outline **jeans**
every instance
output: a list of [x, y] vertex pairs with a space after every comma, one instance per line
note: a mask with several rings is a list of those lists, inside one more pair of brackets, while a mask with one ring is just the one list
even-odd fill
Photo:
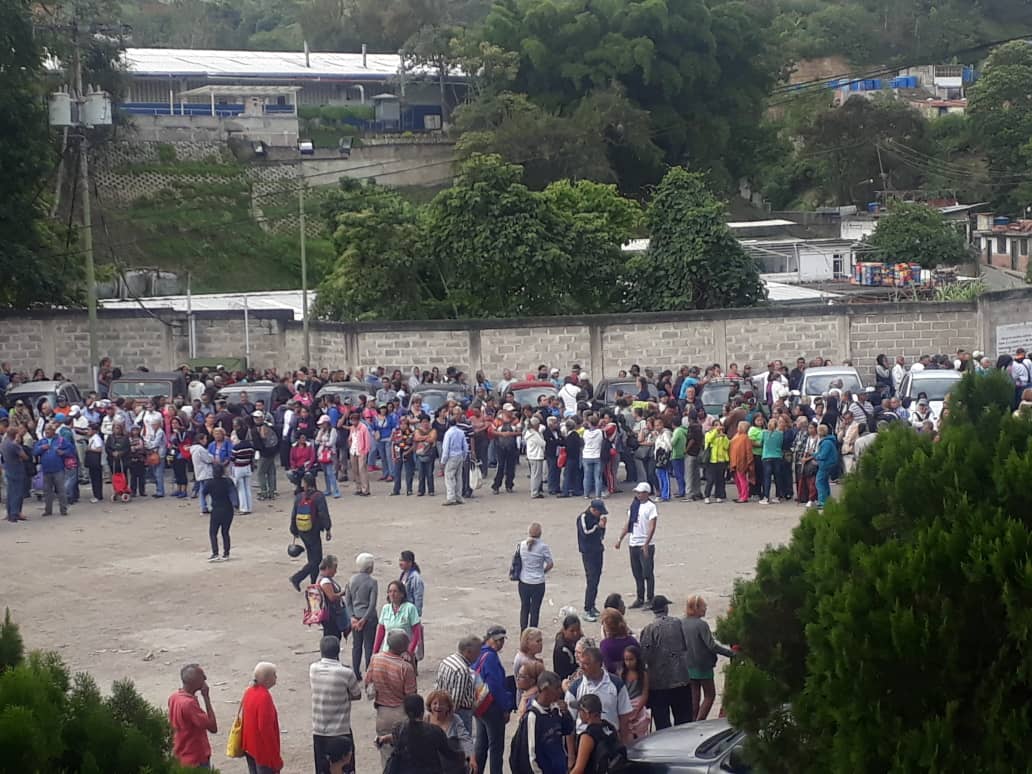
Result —
[[661, 501], [670, 501], [670, 476], [667, 468], [657, 466], [655, 470], [659, 485], [659, 495]]
[[672, 470], [672, 474], [678, 486], [677, 496], [682, 498], [686, 496], [685, 463], [685, 458], [671, 460]]
[[264, 452], [263, 453], [258, 466], [258, 477], [260, 496], [265, 497], [270, 497], [276, 494], [276, 477], [275, 458], [270, 451]]
[[210, 479], [206, 479], [202, 480], [197, 480], [198, 490], [198, 498], [200, 505], [200, 510], [202, 515], [208, 513], [207, 500], [208, 493], [207, 489]]
[[636, 600], [650, 600], [654, 597], [655, 579], [654, 573], [655, 553], [655, 545], [651, 543], [648, 547], [638, 546], [630, 546], [629, 551], [631, 570], [636, 583]]
[[77, 502], [79, 498], [78, 467], [71, 469], [66, 469], [65, 474], [64, 487], [69, 504], [73, 504]]
[[544, 479], [544, 460], [528, 460], [530, 472], [530, 488], [532, 496], [542, 494]]
[[[340, 736], [326, 736], [313, 734], [313, 749], [315, 768], [315, 774], [326, 774], [330, 771], [327, 761], [327, 748], [329, 741], [337, 739], [347, 739], [353, 741], [352, 734], [348, 733]], [[351, 765], [346, 767], [342, 770], [346, 773], [355, 772], [354, 759], [353, 755]]]
[[557, 457], [546, 457], [547, 473], [547, 490], [549, 494], [558, 494], [561, 490], [560, 475], [561, 471], [557, 464]]
[[687, 493], [689, 497], [698, 499], [702, 497], [702, 465], [698, 456], [685, 455], [685, 474]]
[[448, 458], [444, 465], [446, 498], [446, 502], [462, 502], [462, 472], [466, 461], [464, 456], [453, 456]]
[[394, 476], [394, 485], [393, 490], [394, 494], [400, 494], [403, 473], [404, 474], [407, 494], [412, 494], [414, 474], [414, 464], [413, 457], [409, 456], [395, 461], [394, 467], [395, 471]]
[[306, 550], [306, 564], [297, 572], [292, 575], [290, 581], [298, 586], [306, 576], [310, 578], [310, 582], [314, 584], [318, 576], [320, 563], [323, 557], [321, 533], [313, 529], [312, 531], [300, 533], [300, 538]]
[[518, 591], [521, 602], [520, 613], [520, 632], [529, 627], [537, 627], [539, 623], [539, 615], [544, 596], [546, 583], [529, 584], [519, 581], [518, 586]]
[[595, 609], [597, 594], [603, 567], [603, 550], [596, 550], [582, 553], [582, 560], [585, 572], [586, 584], [584, 602], [584, 611], [591, 611]]
[[[771, 495], [772, 485], [772, 479], [777, 483], [779, 472], [780, 459], [772, 459], [768, 458], [762, 460], [762, 497], [769, 500]], [[779, 496], [782, 494], [779, 488], [775, 488], [775, 493]]]
[[233, 467], [233, 477], [235, 482], [238, 500], [239, 510], [245, 513], [252, 512], [252, 495], [250, 485], [251, 472], [250, 467]]
[[706, 476], [705, 497], [714, 497], [722, 500], [726, 498], [725, 475], [729, 462], [719, 462], [717, 463], [709, 463], [706, 467]]
[[490, 758], [490, 765], [489, 774], [504, 774], [503, 765], [505, 738], [505, 723], [504, 714], [510, 710], [496, 705], [491, 707], [483, 716], [475, 718], [476, 722], [475, 754], [478, 772], [482, 774], [488, 774], [488, 769], [484, 766]]
[[381, 468], [381, 479], [388, 477], [393, 475], [393, 470], [390, 439], [386, 438], [375, 442], [374, 446], [377, 451], [379, 457]]
[[416, 458], [419, 472], [418, 494], [423, 495], [427, 493], [431, 495], [435, 495], [434, 466], [434, 456], [432, 453], [429, 457], [424, 459]]
[[5, 470], [5, 478], [7, 494], [6, 511], [8, 520], [15, 522], [20, 515], [27, 487], [27, 477], [20, 462], [15, 462], [16, 470]]
[[165, 457], [163, 449], [159, 449], [159, 461], [156, 465], [150, 466], [151, 471], [154, 475], [156, 492], [158, 496], [165, 496]]
[[375, 619], [366, 619], [366, 623], [360, 631], [352, 630], [352, 665], [356, 678], [360, 680], [362, 675], [361, 668], [363, 657], [364, 656], [367, 669], [372, 655], [377, 626]]
[[330, 463], [323, 463], [321, 466], [324, 476], [325, 488], [325, 493], [337, 498], [341, 496], [336, 476], [335, 463], [331, 461]]
[[53, 473], [43, 473], [43, 479], [44, 501], [44, 514], [49, 516], [52, 512], [53, 501], [56, 493], [58, 499], [61, 514], [66, 515], [68, 510], [68, 501], [67, 492], [65, 486], [65, 470], [62, 469]]
[[[507, 444], [503, 445], [496, 442], [495, 444], [497, 465], [495, 477], [492, 486], [493, 491], [498, 491], [504, 482], [505, 487], [507, 491], [512, 491], [514, 487], [515, 471], [517, 451], [514, 445]], [[508, 442], [512, 439], [503, 439]]]
[[272, 769], [272, 768], [260, 765], [256, 763], [253, 757], [245, 753], [245, 757], [248, 768], [248, 774], [279, 774]]
[[209, 536], [211, 547], [212, 555], [218, 555], [219, 551], [218, 540], [218, 536], [221, 531], [223, 547], [223, 556], [228, 556], [230, 551], [230, 536], [229, 532], [233, 519], [233, 513], [231, 509], [228, 513], [222, 512], [217, 513], [213, 510], [209, 519]]
[[597, 458], [592, 459], [582, 459], [583, 481], [583, 495], [590, 498], [601, 497], [603, 492], [601, 460]]
[[648, 705], [652, 711], [655, 725], [657, 730], [670, 727], [672, 713], [674, 725], [680, 725], [692, 721], [692, 697], [690, 685], [666, 689], [650, 689]]
[[830, 466], [820, 465], [817, 472], [815, 481], [817, 494], [817, 500], [820, 507], [823, 507], [830, 496]]

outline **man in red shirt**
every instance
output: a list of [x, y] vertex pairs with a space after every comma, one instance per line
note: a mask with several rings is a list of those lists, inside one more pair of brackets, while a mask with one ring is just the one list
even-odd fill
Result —
[[[173, 751], [177, 760], [185, 766], [200, 768], [210, 768], [211, 748], [207, 735], [217, 733], [217, 721], [210, 700], [205, 671], [197, 664], [188, 664], [181, 669], [181, 687], [168, 698], [169, 721], [174, 733]], [[200, 691], [205, 707], [203, 711], [195, 695]]]

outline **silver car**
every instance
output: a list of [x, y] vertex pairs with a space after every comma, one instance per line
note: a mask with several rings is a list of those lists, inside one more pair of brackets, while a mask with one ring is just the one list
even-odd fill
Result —
[[715, 719], [680, 725], [658, 731], [631, 744], [627, 750], [627, 764], [617, 771], [633, 774], [747, 774], [753, 770], [743, 757], [743, 748], [746, 741], [746, 734], [730, 725], [726, 719]]

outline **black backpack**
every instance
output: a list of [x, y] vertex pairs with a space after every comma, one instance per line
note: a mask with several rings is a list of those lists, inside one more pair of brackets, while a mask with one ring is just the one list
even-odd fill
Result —
[[607, 774], [611, 771], [618, 771], [622, 763], [626, 762], [626, 749], [620, 741], [617, 729], [609, 721], [602, 720], [604, 735], [601, 741], [597, 740], [591, 756], [591, 770], [598, 774]]
[[520, 720], [515, 733], [510, 743], [509, 763], [511, 774], [530, 774], [533, 770], [529, 754], [528, 733], [528, 725], [527, 718], [531, 712], [537, 712], [531, 705]]

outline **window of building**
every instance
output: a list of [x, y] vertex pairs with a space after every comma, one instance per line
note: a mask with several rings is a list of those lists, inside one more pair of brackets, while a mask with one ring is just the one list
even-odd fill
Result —
[[1006, 254], [1007, 251], [1006, 246], [1006, 237], [996, 237], [996, 253], [1001, 254]]
[[1029, 255], [1029, 238], [1022, 238], [1020, 244], [1020, 254], [1025, 256]]

